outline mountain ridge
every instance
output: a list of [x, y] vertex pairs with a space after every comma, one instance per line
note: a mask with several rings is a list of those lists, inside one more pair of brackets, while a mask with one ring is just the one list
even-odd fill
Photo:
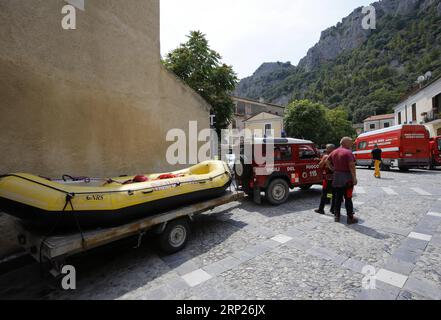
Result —
[[[361, 51], [368, 56], [369, 63], [358, 60], [360, 64], [371, 64], [376, 68], [386, 67], [385, 75], [391, 78], [388, 85], [394, 85], [395, 77], [408, 84], [398, 84], [402, 95], [409, 90], [412, 85], [412, 81], [408, 79], [402, 79], [404, 74], [408, 73], [412, 77], [421, 70], [415, 70], [409, 73], [409, 63], [424, 59], [427, 51], [431, 51], [434, 58], [439, 59], [439, 55], [430, 47], [441, 48], [441, 39], [437, 24], [441, 15], [441, 0], [383, 0], [372, 4], [376, 8], [377, 22], [377, 30], [363, 30], [361, 22], [363, 18], [362, 7], [357, 8], [337, 24], [323, 31], [317, 44], [310, 49], [305, 57], [300, 60], [298, 66], [293, 66], [290, 62], [284, 63], [265, 63], [250, 77], [242, 79], [234, 94], [253, 99], [263, 98], [269, 102], [286, 105], [294, 98], [314, 98], [320, 102], [326, 102], [329, 107], [336, 107], [335, 103], [342, 99], [335, 96], [332, 102], [329, 98], [316, 96], [324, 93], [318, 87], [323, 86], [318, 75], [326, 71], [330, 72], [341, 71], [346, 68], [345, 63], [353, 60], [356, 55]], [[393, 51], [396, 55], [400, 56], [399, 48], [394, 46], [393, 50], [388, 47], [394, 42], [400, 42], [395, 35], [400, 35], [403, 49], [408, 38], [417, 43], [413, 52], [408, 52], [409, 61], [404, 57], [395, 58], [391, 56], [389, 51]], [[372, 108], [358, 117], [371, 113], [386, 111], [390, 111], [391, 105], [399, 100], [398, 92], [394, 92], [394, 97], [389, 97], [388, 106]], [[435, 75], [441, 71], [439, 65], [426, 64], [428, 68], [434, 68]], [[352, 105], [345, 105], [353, 118], [355, 111]], [[382, 60], [383, 65], [378, 66], [371, 62], [376, 58]], [[417, 37], [423, 38], [427, 36], [433, 43], [425, 43]], [[339, 94], [334, 90], [330, 90], [333, 95]], [[416, 34], [414, 28], [421, 28]], [[372, 51], [378, 56], [372, 57]], [[339, 61], [344, 58], [348, 61]], [[380, 88], [369, 88], [376, 90]], [[387, 75], [388, 72], [394, 75]]]

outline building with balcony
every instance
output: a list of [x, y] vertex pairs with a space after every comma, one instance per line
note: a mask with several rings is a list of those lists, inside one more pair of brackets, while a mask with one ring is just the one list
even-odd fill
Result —
[[441, 76], [411, 94], [394, 108], [396, 124], [424, 124], [429, 131], [432, 137], [441, 135]]

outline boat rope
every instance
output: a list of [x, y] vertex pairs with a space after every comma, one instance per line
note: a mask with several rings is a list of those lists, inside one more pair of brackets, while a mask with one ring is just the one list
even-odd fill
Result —
[[74, 193], [70, 193], [66, 195], [66, 202], [65, 206], [63, 210], [64, 211], [68, 204], [69, 204], [73, 213], [76, 223], [77, 226], [81, 236], [83, 250], [85, 247], [85, 245], [86, 243], [82, 228], [81, 227], [77, 214], [77, 212], [74, 208], [72, 203], [72, 199], [76, 196], [75, 195]]
[[[107, 191], [85, 192], [77, 192], [76, 195], [102, 194], [124, 193], [128, 192], [133, 194], [134, 191], [145, 191], [149, 190], [151, 192], [155, 191], [156, 188], [161, 188], [175, 186], [180, 186], [186, 184], [191, 184], [204, 183], [210, 181], [210, 182], [222, 176], [227, 175], [231, 178], [230, 172], [225, 171], [225, 172], [220, 174], [213, 177], [197, 180], [186, 181], [180, 182], [175, 182], [159, 186], [145, 188], [137, 190], [117, 190]], [[7, 175], [0, 176], [0, 179], [6, 177], [14, 177], [22, 179], [60, 192], [66, 194], [71, 194], [70, 192], [59, 188], [42, 183], [16, 174], [9, 174]]]

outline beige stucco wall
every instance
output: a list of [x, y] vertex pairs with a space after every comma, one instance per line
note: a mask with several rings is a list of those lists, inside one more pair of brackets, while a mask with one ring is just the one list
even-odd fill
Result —
[[209, 106], [193, 91], [164, 69], [160, 63], [159, 16], [159, 0], [85, 0], [85, 12], [77, 10], [77, 30], [63, 30], [61, 26], [61, 9], [66, 3], [61, 0], [1, 0], [0, 8], [0, 173], [23, 171], [49, 176], [58, 176], [64, 173], [76, 175], [105, 176], [146, 172], [165, 171], [174, 169], [165, 162], [166, 149], [171, 144], [165, 141], [167, 131], [171, 128], [181, 128], [187, 130], [189, 120], [199, 121], [199, 129], [209, 127]]
[[[389, 128], [390, 127], [395, 125], [395, 121], [393, 117], [392, 119], [383, 120], [367, 121], [364, 122], [364, 132], [368, 132], [370, 131], [377, 130], [385, 128], [385, 124], [389, 124]], [[371, 123], [375, 125], [375, 128], [373, 129], [370, 128]]]
[[266, 113], [262, 113], [246, 121], [245, 124], [245, 129], [246, 129], [252, 132], [255, 138], [260, 138], [264, 136], [265, 132], [265, 125], [270, 123], [274, 132], [274, 137], [281, 137], [283, 129], [283, 118], [272, 114]]

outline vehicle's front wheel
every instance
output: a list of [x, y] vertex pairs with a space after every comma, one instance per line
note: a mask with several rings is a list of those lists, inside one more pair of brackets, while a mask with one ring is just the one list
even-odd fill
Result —
[[169, 222], [163, 233], [159, 235], [158, 240], [158, 244], [160, 248], [164, 253], [168, 254], [172, 254], [177, 252], [183, 249], [187, 243], [190, 230], [189, 225], [187, 219], [183, 218]]
[[286, 202], [289, 196], [289, 193], [290, 189], [288, 184], [285, 180], [281, 179], [274, 179], [269, 185], [265, 192], [266, 197], [267, 201], [271, 203], [273, 205], [280, 205]]

